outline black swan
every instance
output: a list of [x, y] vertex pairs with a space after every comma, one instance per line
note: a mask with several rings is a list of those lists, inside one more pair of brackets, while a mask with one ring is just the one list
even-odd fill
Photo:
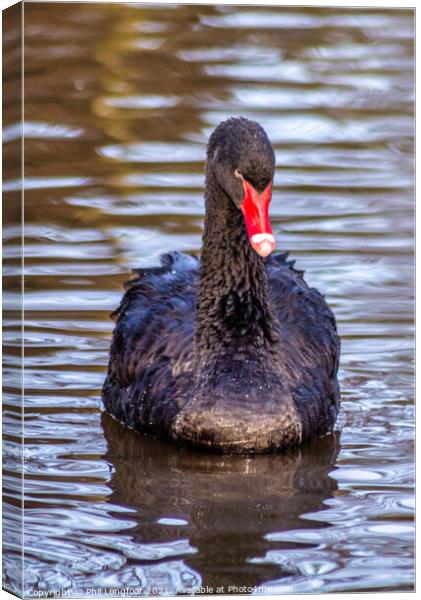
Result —
[[136, 270], [119, 307], [113, 314], [117, 322], [113, 335], [107, 377], [101, 393], [105, 407], [117, 420], [138, 431], [151, 433], [191, 447], [226, 453], [252, 453], [285, 450], [313, 437], [324, 435], [332, 430], [339, 408], [339, 389], [337, 378], [340, 344], [334, 316], [320, 293], [307, 285], [285, 253], [270, 255], [275, 245], [268, 216], [275, 162], [274, 152], [266, 133], [259, 124], [241, 117], [229, 119], [219, 125], [210, 137], [206, 163], [206, 212], [201, 259], [175, 252], [161, 256], [161, 267]]

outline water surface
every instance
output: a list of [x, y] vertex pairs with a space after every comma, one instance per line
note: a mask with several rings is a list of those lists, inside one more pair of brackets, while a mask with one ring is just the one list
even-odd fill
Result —
[[[20, 255], [18, 166], [12, 164], [4, 198], [8, 213], [4, 223], [7, 314], [4, 335], [8, 377], [4, 403], [7, 499], [4, 570], [7, 585], [20, 589], [19, 460], [24, 456], [24, 593], [58, 592], [81, 597], [89, 590], [136, 588], [146, 594], [190, 593], [194, 590], [280, 593], [413, 590], [413, 452], [414, 430], [413, 377], [413, 12], [406, 10], [381, 10], [214, 6], [26, 3], [25, 8], [25, 375], [24, 445], [21, 451], [19, 279]], [[125, 430], [102, 412], [99, 393], [104, 378], [112, 323], [107, 314], [116, 307], [131, 267], [157, 265], [159, 254], [173, 249], [198, 254], [203, 223], [203, 165], [207, 136], [222, 119], [239, 114], [260, 121], [273, 141], [277, 163], [271, 218], [280, 249], [289, 249], [309, 283], [324, 292], [337, 317], [343, 348], [340, 375], [343, 405], [335, 433], [292, 454], [241, 458], [195, 454]], [[7, 149], [17, 148], [20, 128], [13, 117], [6, 129]]]

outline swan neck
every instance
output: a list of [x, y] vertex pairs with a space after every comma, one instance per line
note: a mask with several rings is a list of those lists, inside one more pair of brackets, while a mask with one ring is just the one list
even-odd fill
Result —
[[206, 185], [206, 213], [204, 229], [198, 297], [198, 307], [195, 340], [198, 360], [235, 354], [237, 358], [266, 358], [278, 345], [278, 323], [271, 301], [264, 261], [251, 247], [242, 213], [218, 184], [214, 176], [208, 173]]

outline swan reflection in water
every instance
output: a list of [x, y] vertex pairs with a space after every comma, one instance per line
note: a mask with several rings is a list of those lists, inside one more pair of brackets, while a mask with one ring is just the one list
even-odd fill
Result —
[[[211, 588], [215, 591], [222, 586], [225, 594], [239, 588], [258, 586], [274, 579], [293, 574], [273, 563], [262, 561], [268, 551], [295, 548], [292, 542], [275, 542], [267, 539], [267, 534], [291, 530], [319, 529], [330, 525], [301, 516], [323, 510], [325, 501], [334, 495], [338, 484], [329, 475], [333, 468], [340, 448], [338, 432], [304, 445], [298, 450], [289, 453], [248, 456], [228, 456], [207, 454], [175, 447], [170, 444], [126, 429], [107, 414], [103, 414], [102, 423], [107, 443], [107, 451], [104, 457], [111, 465], [112, 473], [109, 483], [112, 492], [107, 501], [134, 511], [129, 517], [137, 522], [132, 529], [123, 532], [131, 537], [131, 542], [144, 548], [150, 546], [164, 548], [155, 558], [161, 561], [172, 553], [165, 550], [166, 545], [178, 549], [186, 569], [185, 587], [198, 586]], [[137, 564], [147, 566], [148, 561], [138, 560]], [[153, 585], [154, 581], [146, 581], [146, 585]]]

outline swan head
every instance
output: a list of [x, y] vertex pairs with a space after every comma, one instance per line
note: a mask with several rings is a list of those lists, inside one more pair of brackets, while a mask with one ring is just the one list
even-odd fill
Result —
[[243, 214], [251, 246], [261, 256], [267, 256], [275, 249], [275, 241], [270, 224], [268, 213], [271, 197], [275, 163], [275, 158], [272, 146], [263, 128], [256, 122], [241, 117], [231, 118], [219, 124], [211, 136], [208, 147], [207, 158], [207, 168], [211, 170], [219, 184], [235, 205]]

